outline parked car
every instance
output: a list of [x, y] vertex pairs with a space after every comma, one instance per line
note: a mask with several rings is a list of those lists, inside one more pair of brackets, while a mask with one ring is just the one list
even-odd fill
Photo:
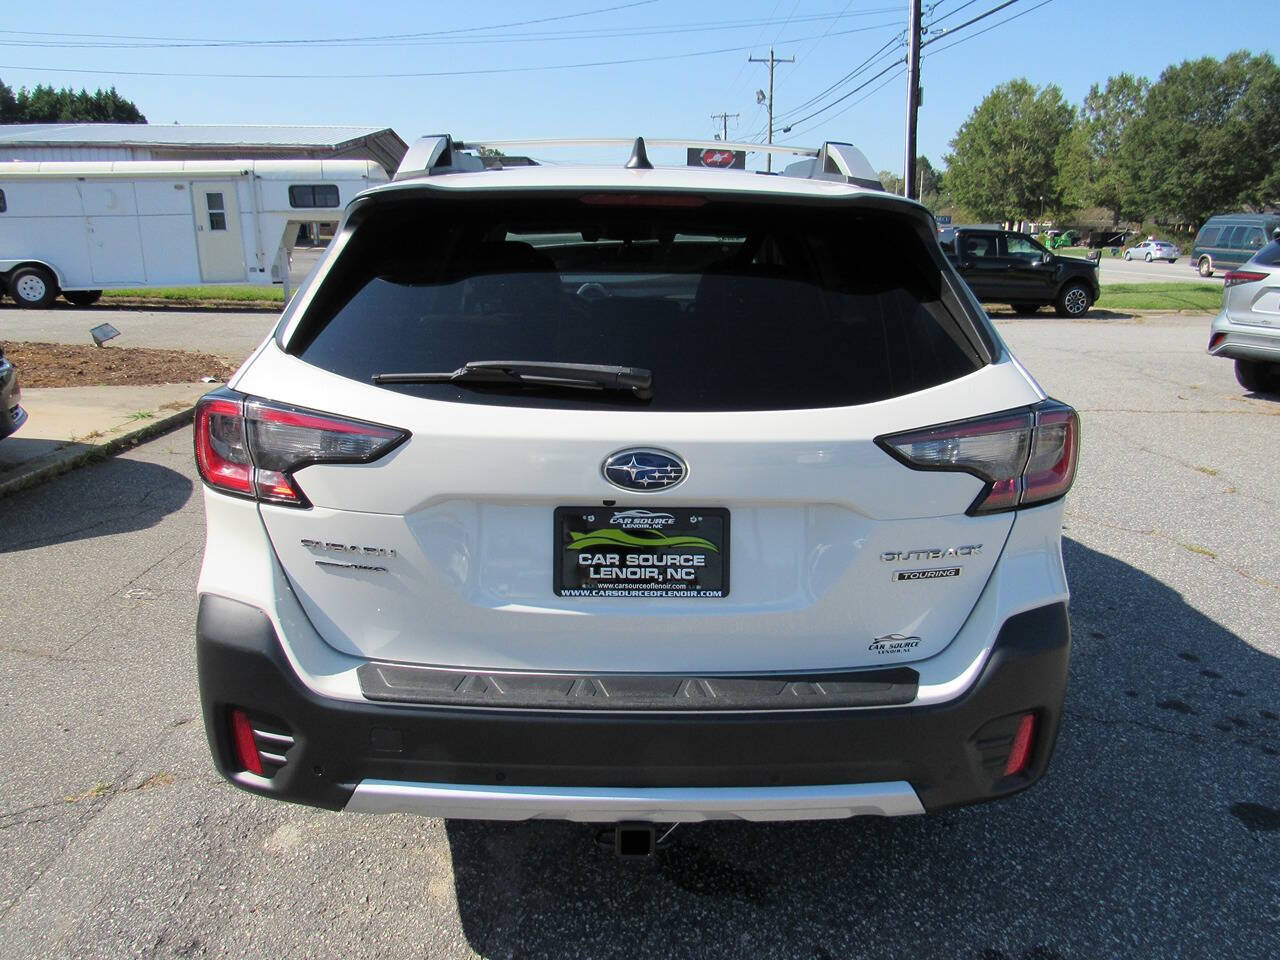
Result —
[[197, 660], [204, 721], [216, 766], [234, 784], [261, 795], [334, 809], [487, 819], [674, 822], [721, 818], [765, 820], [913, 814], [1008, 796], [1044, 774], [1058, 732], [1068, 668], [1067, 586], [1060, 550], [1063, 501], [1075, 474], [1080, 424], [1073, 408], [1049, 398], [1017, 361], [940, 251], [926, 208], [882, 191], [860, 151], [828, 143], [773, 178], [739, 170], [653, 168], [639, 139], [614, 167], [560, 165], [488, 170], [460, 144], [442, 136], [414, 145], [392, 183], [366, 191], [350, 204], [328, 255], [287, 307], [275, 331], [227, 385], [199, 401], [194, 430], [209, 533], [198, 590]]
[[0, 439], [7, 437], [20, 428], [27, 418], [27, 413], [21, 406], [21, 392], [16, 368], [4, 353], [3, 347], [0, 347]]
[[1163, 241], [1147, 239], [1127, 249], [1124, 254], [1124, 260], [1129, 261], [1136, 258], [1151, 262], [1155, 260], [1166, 260], [1170, 263], [1175, 263], [1180, 255], [1180, 250], [1176, 245]]
[[960, 226], [941, 233], [939, 239], [948, 259], [981, 301], [1008, 303], [1021, 312], [1032, 312], [1045, 305], [1054, 305], [1059, 316], [1076, 317], [1084, 316], [1101, 295], [1097, 261], [1059, 255], [1051, 252], [1025, 234], [998, 229]]
[[1202, 277], [1211, 277], [1217, 269], [1229, 269], [1241, 265], [1259, 251], [1280, 227], [1280, 215], [1247, 214], [1246, 213], [1212, 216], [1199, 231], [1191, 252], [1191, 261]]
[[1250, 391], [1280, 393], [1280, 238], [1270, 242], [1247, 262], [1224, 276], [1223, 309], [1212, 321], [1209, 354], [1234, 359], [1237, 382]]

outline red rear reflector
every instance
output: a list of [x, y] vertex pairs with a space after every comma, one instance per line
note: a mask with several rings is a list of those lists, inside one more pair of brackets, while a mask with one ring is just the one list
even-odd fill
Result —
[[1014, 738], [1012, 747], [1004, 769], [1004, 776], [1011, 776], [1022, 772], [1029, 764], [1035, 729], [1035, 714], [1026, 714], [1021, 719]]
[[1243, 271], [1231, 271], [1226, 274], [1224, 278], [1224, 287], [1230, 287], [1236, 285], [1264, 280], [1268, 278], [1268, 274], [1260, 272]]
[[1211, 334], [1211, 337], [1207, 349], [1212, 350], [1219, 345], [1222, 341], [1226, 339], [1226, 334], [1221, 332]]
[[238, 764], [245, 771], [261, 776], [263, 775], [263, 769], [257, 746], [249, 719], [242, 710], [233, 708], [230, 713], [234, 748]]
[[707, 202], [706, 198], [689, 194], [589, 194], [581, 197], [580, 201], [586, 205], [621, 207], [666, 207], [687, 208], [704, 206]]

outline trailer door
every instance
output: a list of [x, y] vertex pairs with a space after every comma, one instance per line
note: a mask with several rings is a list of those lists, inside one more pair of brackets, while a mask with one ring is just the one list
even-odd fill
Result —
[[235, 182], [196, 182], [191, 185], [195, 201], [197, 221], [197, 241], [202, 279], [206, 282], [243, 282], [246, 278], [243, 246]]
[[133, 182], [84, 180], [78, 183], [87, 234], [92, 281], [96, 284], [110, 285], [146, 282], [135, 188]]

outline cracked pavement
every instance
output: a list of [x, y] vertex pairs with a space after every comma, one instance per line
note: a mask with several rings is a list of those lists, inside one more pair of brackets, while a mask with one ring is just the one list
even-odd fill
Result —
[[1001, 322], [1003, 334], [1050, 393], [1081, 408], [1085, 432], [1080, 476], [1067, 504], [1065, 555], [1072, 586], [1073, 673], [1057, 755], [1039, 787], [1002, 803], [901, 820], [686, 827], [654, 862], [621, 864], [596, 846], [589, 828], [565, 824], [506, 825], [334, 814], [260, 800], [224, 784], [211, 769], [198, 712], [192, 643], [203, 517], [186, 429], [0, 502], [0, 858], [0, 957], [773, 957], [896, 957], [996, 960], [1129, 957], [1272, 958], [1280, 954], [1280, 559], [1275, 457], [1280, 399], [1249, 396], [1235, 384], [1229, 362], [1206, 357], [1207, 319], [1070, 322], [1044, 317]]

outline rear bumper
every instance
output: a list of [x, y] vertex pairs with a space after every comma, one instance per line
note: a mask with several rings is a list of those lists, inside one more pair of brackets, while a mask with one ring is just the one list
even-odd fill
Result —
[[1208, 350], [1210, 355], [1228, 358], [1280, 363], [1280, 327], [1270, 327], [1258, 324], [1244, 324], [1233, 321], [1229, 312], [1224, 309], [1214, 319], [1211, 325], [1211, 345]]
[[[292, 670], [269, 618], [255, 607], [219, 596], [203, 595], [198, 619], [197, 654], [204, 721], [216, 766], [231, 782], [261, 795], [333, 809], [379, 812], [405, 810], [437, 816], [504, 819], [555, 818], [593, 820], [805, 819], [873, 813], [914, 813], [998, 798], [1026, 789], [1045, 772], [1056, 738], [1066, 684], [1070, 639], [1065, 602], [1014, 615], [1004, 623], [978, 679], [961, 697], [943, 704], [842, 709], [778, 709], [736, 712], [571, 711], [343, 701], [320, 696], [304, 685]], [[242, 771], [234, 758], [229, 712], [235, 706], [247, 712], [255, 726], [276, 734], [270, 749], [285, 761], [269, 777]], [[1018, 718], [1034, 712], [1037, 732], [1027, 769], [1009, 778], [1002, 775]], [[280, 753], [281, 734], [293, 742]]]
[[17, 384], [17, 372], [10, 361], [0, 354], [0, 440], [15, 432], [27, 420], [27, 413], [19, 404], [18, 399], [20, 395]]

